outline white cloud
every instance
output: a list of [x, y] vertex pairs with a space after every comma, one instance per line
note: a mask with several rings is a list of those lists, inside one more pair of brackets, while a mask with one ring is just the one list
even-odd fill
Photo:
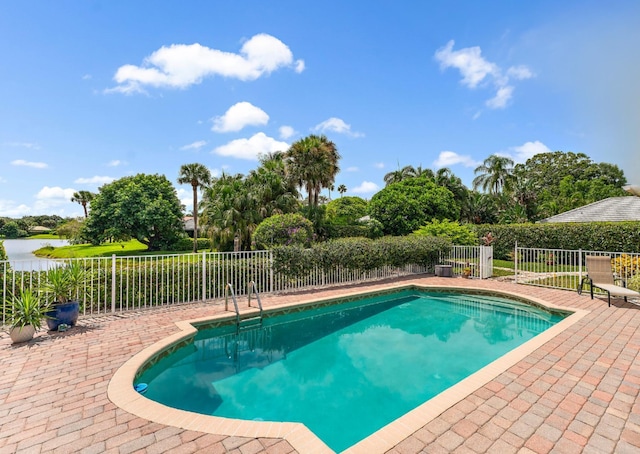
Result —
[[304, 70], [304, 63], [301, 59], [294, 62], [292, 53], [288, 46], [276, 38], [267, 34], [258, 34], [245, 41], [238, 54], [210, 48], [197, 43], [189, 45], [183, 44], [174, 44], [162, 47], [144, 59], [143, 64], [139, 66], [129, 64], [121, 66], [116, 72], [114, 79], [118, 85], [106, 92], [119, 92], [127, 94], [143, 91], [143, 86], [179, 88], [186, 88], [191, 85], [200, 83], [205, 77], [218, 76], [234, 78], [244, 81], [254, 80], [283, 67], [291, 67], [298, 73]]
[[346, 172], [358, 172], [359, 170], [359, 168], [355, 166], [352, 166], [345, 169]]
[[198, 150], [203, 147], [207, 144], [207, 141], [201, 140], [200, 140], [184, 146], [180, 147], [180, 150], [186, 151], [189, 150]]
[[505, 154], [513, 159], [515, 163], [524, 163], [528, 159], [532, 157], [537, 154], [553, 152], [546, 145], [539, 141], [533, 142], [529, 141], [520, 146], [513, 147], [509, 148], [510, 152]]
[[30, 162], [25, 160], [19, 159], [11, 162], [12, 165], [19, 166], [25, 166], [35, 168], [46, 168], [49, 166], [45, 163], [41, 162]]
[[92, 176], [94, 177], [86, 178], [82, 178], [82, 177], [75, 180], [74, 183], [81, 184], [87, 184], [100, 185], [109, 183], [115, 180], [115, 178], [107, 176]]
[[218, 147], [213, 150], [213, 153], [223, 156], [228, 156], [242, 159], [257, 160], [259, 155], [279, 151], [285, 151], [290, 147], [287, 143], [278, 141], [271, 137], [267, 136], [261, 131], [248, 139], [237, 139], [232, 141], [227, 144]]
[[352, 137], [362, 137], [365, 135], [363, 133], [351, 131], [351, 125], [345, 123], [341, 118], [332, 117], [316, 125], [313, 129], [314, 131], [319, 132], [333, 132], [348, 135]]
[[466, 167], [476, 167], [481, 163], [475, 160], [468, 155], [461, 155], [455, 152], [451, 151], [441, 151], [437, 159], [433, 162], [434, 167], [439, 168], [445, 167], [449, 167], [455, 165], [460, 164]]
[[385, 166], [383, 162], [378, 162], [373, 164], [374, 167], [379, 169], [383, 169]]
[[107, 162], [107, 166], [114, 167], [120, 166], [121, 164], [125, 164], [122, 161], [118, 160], [113, 160], [108, 163]]
[[[532, 78], [534, 74], [527, 66], [521, 65], [508, 68], [505, 76], [499, 66], [484, 59], [481, 54], [480, 46], [469, 47], [454, 51], [452, 46], [456, 43], [452, 40], [443, 47], [437, 50], [435, 54], [435, 59], [440, 62], [440, 66], [442, 70], [452, 67], [458, 69], [462, 76], [461, 83], [471, 89], [475, 89], [485, 80], [492, 82], [497, 94], [485, 103], [490, 109], [501, 109], [507, 106], [513, 95], [514, 87], [509, 84], [510, 78], [521, 80]], [[480, 114], [476, 114], [475, 119]]]
[[486, 101], [486, 106], [492, 109], [497, 109], [506, 107], [507, 103], [511, 98], [513, 93], [514, 87], [510, 86], [505, 86], [498, 89], [496, 93], [495, 97]]
[[92, 75], [88, 74], [84, 74], [82, 77], [82, 80], [88, 80], [92, 79]]
[[41, 148], [38, 144], [29, 142], [9, 142], [4, 144], [4, 145], [14, 147], [19, 147], [37, 150]]
[[294, 128], [290, 126], [284, 125], [279, 128], [279, 132], [280, 138], [285, 140], [290, 138], [293, 136], [297, 133], [294, 129]]
[[51, 187], [45, 186], [35, 195], [36, 201], [32, 210], [36, 213], [51, 213], [54, 207], [60, 206], [71, 202], [70, 200], [76, 190], [71, 188]]
[[224, 115], [214, 118], [212, 130], [216, 132], [234, 132], [239, 131], [246, 126], [254, 126], [267, 125], [269, 118], [268, 114], [261, 109], [248, 102], [239, 102], [229, 108]]
[[27, 205], [21, 204], [19, 205], [15, 202], [11, 200], [4, 200], [0, 199], [0, 216], [7, 217], [20, 217], [28, 214], [32, 211]]
[[367, 181], [363, 181], [360, 185], [356, 187], [351, 190], [353, 193], [360, 194], [370, 194], [378, 191], [380, 187], [376, 184], [372, 182]]

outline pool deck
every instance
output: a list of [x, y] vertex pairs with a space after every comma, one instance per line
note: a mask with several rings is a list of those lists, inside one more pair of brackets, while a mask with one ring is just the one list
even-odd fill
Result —
[[[623, 453], [640, 452], [640, 306], [616, 298], [608, 308], [605, 298], [590, 299], [588, 295], [490, 280], [481, 281], [452, 278], [423, 277], [325, 289], [288, 295], [263, 295], [263, 304], [268, 307], [405, 285], [473, 287], [518, 294], [558, 306], [581, 310], [584, 316], [565, 330], [535, 345], [520, 358], [478, 383], [472, 383], [432, 415], [422, 414], [425, 423], [396, 424], [404, 429], [393, 431], [398, 439], [367, 446], [367, 452], [427, 453], [548, 453]], [[157, 308], [138, 312], [82, 318], [76, 328], [64, 333], [38, 332], [34, 340], [26, 344], [14, 346], [4, 331], [0, 336], [0, 453], [24, 452], [113, 453], [261, 453], [322, 452], [312, 439], [308, 445], [302, 436], [290, 438], [237, 436], [227, 427], [214, 434], [210, 428], [190, 430], [154, 422], [163, 415], [152, 415], [147, 419], [116, 406], [109, 398], [108, 388], [116, 372], [142, 350], [179, 331], [175, 321], [212, 316], [223, 312], [222, 301]]]

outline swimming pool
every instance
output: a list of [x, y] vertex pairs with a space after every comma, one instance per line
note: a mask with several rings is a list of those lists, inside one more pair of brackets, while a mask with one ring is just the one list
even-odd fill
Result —
[[172, 407], [217, 416], [255, 420], [303, 422], [335, 451], [343, 450], [557, 323], [566, 313], [553, 313], [525, 304], [496, 297], [437, 291], [426, 291], [413, 288], [350, 301], [321, 305], [309, 311], [275, 314], [265, 318], [262, 328], [241, 331], [237, 336], [233, 325], [200, 330], [193, 340], [144, 370], [136, 379], [149, 385], [146, 397]]

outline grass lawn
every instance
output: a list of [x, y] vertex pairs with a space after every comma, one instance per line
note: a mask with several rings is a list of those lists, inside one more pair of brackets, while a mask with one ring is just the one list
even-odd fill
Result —
[[64, 239], [64, 238], [56, 234], [50, 233], [43, 233], [41, 234], [31, 235], [26, 239], [54, 239], [58, 240], [60, 239]]
[[132, 240], [127, 242], [109, 243], [94, 246], [90, 244], [83, 244], [58, 247], [44, 247], [34, 251], [35, 255], [40, 257], [57, 258], [73, 258], [102, 257], [114, 255], [139, 255], [147, 252], [147, 247], [136, 240]]

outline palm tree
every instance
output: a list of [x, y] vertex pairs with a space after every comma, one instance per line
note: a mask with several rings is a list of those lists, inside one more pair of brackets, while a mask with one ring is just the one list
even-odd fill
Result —
[[479, 166], [473, 172], [478, 175], [473, 179], [474, 190], [481, 186], [484, 191], [493, 194], [497, 194], [510, 187], [513, 177], [513, 168], [514, 162], [511, 158], [497, 155], [491, 155]]
[[346, 191], [347, 193], [347, 188], [344, 184], [340, 184], [337, 189], [340, 194], [340, 196], [341, 198]]
[[86, 219], [88, 216], [87, 206], [93, 199], [95, 195], [89, 191], [85, 191], [81, 190], [82, 191], [74, 192], [74, 193], [71, 199], [72, 202], [76, 202], [83, 206], [84, 211], [84, 215]]
[[319, 201], [319, 194], [322, 188], [328, 188], [334, 183], [335, 177], [339, 170], [338, 163], [340, 156], [334, 143], [325, 136], [310, 135], [293, 143], [286, 153], [289, 173], [298, 186], [306, 188], [308, 195], [308, 206], [317, 208]]
[[387, 173], [384, 177], [385, 184], [388, 185], [402, 181], [406, 179], [416, 177], [416, 170], [411, 164], [400, 169], [399, 165], [397, 170]]
[[177, 180], [178, 184], [191, 184], [193, 192], [193, 215], [194, 223], [193, 246], [193, 252], [197, 253], [198, 227], [198, 187], [211, 184], [211, 175], [209, 170], [205, 165], [198, 163], [193, 163], [180, 166], [179, 176]]
[[298, 208], [298, 198], [299, 194], [297, 190], [296, 184], [290, 177], [287, 170], [285, 159], [285, 155], [282, 151], [268, 154], [260, 158], [261, 165], [257, 169], [250, 171], [246, 181], [249, 193], [254, 197], [259, 214], [262, 220], [275, 214], [279, 214], [295, 212]]

